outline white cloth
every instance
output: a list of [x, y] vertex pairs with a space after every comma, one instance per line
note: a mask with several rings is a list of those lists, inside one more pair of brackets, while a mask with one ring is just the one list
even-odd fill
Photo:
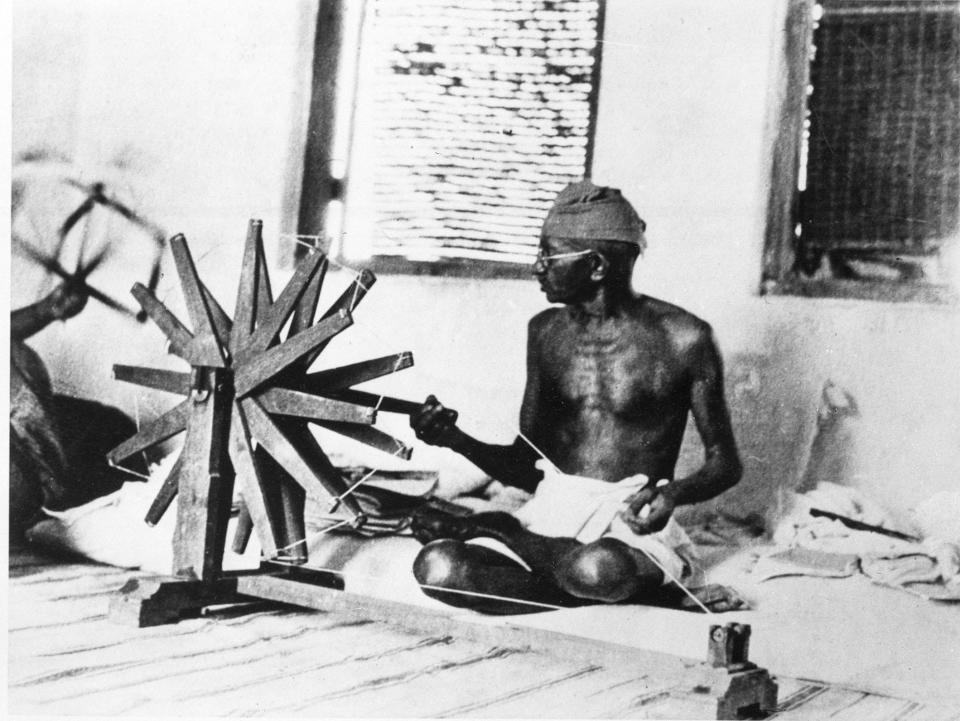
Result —
[[649, 482], [642, 474], [613, 483], [593, 478], [563, 474], [548, 466], [543, 465], [544, 478], [539, 484], [533, 497], [514, 514], [528, 530], [544, 536], [573, 538], [583, 543], [591, 543], [603, 538], [614, 538], [649, 555], [669, 574], [679, 581], [690, 574], [696, 555], [691, 541], [681, 526], [671, 517], [664, 528], [656, 533], [641, 535], [633, 531], [621, 517], [629, 498]]
[[[877, 582], [898, 586], [941, 580], [954, 596], [960, 593], [960, 493], [939, 493], [918, 506], [913, 513], [913, 528], [896, 522], [888, 511], [866, 497], [859, 490], [822, 481], [813, 489], [803, 494], [790, 494], [787, 498], [785, 513], [774, 529], [773, 540], [779, 549], [795, 547], [836, 554], [852, 554], [859, 557], [862, 571]], [[819, 508], [883, 528], [903, 531], [922, 537], [920, 542], [903, 540], [867, 531], [852, 530], [838, 521], [809, 515], [810, 508]]]
[[[118, 491], [61, 512], [43, 509], [47, 517], [26, 531], [27, 541], [55, 551], [69, 551], [101, 563], [126, 568], [138, 568], [160, 574], [171, 574], [173, 567], [173, 540], [177, 514], [176, 498], [158, 523], [152, 527], [143, 522], [145, 515], [172, 468], [178, 454], [172, 453], [150, 469], [150, 479], [147, 483], [127, 482]], [[231, 552], [228, 542], [224, 556], [224, 568], [228, 570], [255, 568], [259, 563], [259, 545], [254, 534], [243, 556]], [[231, 538], [236, 522], [232, 518], [227, 538]]]

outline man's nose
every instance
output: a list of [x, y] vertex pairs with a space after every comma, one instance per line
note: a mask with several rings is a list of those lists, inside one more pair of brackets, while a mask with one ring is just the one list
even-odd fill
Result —
[[539, 276], [545, 273], [546, 269], [546, 264], [538, 254], [531, 267], [531, 274], [535, 276]]

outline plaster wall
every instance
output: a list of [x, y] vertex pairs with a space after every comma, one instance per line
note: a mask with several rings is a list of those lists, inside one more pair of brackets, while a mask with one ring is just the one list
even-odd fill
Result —
[[[846, 419], [830, 479], [865, 488], [894, 508], [905, 509], [939, 490], [954, 490], [960, 461], [960, 327], [957, 308], [874, 302], [760, 297], [757, 292], [768, 186], [772, 79], [778, 69], [783, 1], [608, 0], [594, 175], [596, 181], [621, 187], [649, 224], [650, 247], [635, 277], [638, 289], [682, 305], [711, 322], [727, 362], [728, 395], [746, 469], [744, 482], [717, 502], [741, 512], [774, 508], [779, 490], [799, 484], [813, 438], [822, 385], [830, 378], [857, 401], [859, 417]], [[44, 146], [89, 167], [119, 163], [141, 209], [170, 231], [186, 233], [203, 276], [230, 309], [247, 217], [263, 217], [273, 266], [281, 274], [286, 249], [276, 233], [294, 231], [303, 144], [315, 7], [307, 0], [294, 2], [194, 3], [178, 0], [133, 4], [114, 1], [19, 0], [14, 7], [14, 152]], [[371, 387], [415, 399], [432, 392], [460, 411], [464, 428], [494, 442], [513, 439], [523, 383], [525, 321], [545, 305], [532, 282], [383, 276], [356, 314], [357, 326], [330, 347], [329, 364], [412, 349], [417, 366]], [[112, 362], [178, 367], [175, 359], [164, 359], [159, 333], [92, 306], [74, 321], [46, 330], [34, 340], [60, 388], [111, 402], [147, 419], [172, 402], [110, 380]], [[446, 451], [417, 447], [416, 464], [440, 468], [448, 479], [478, 474]], [[13, 302], [25, 302], [41, 292], [40, 281], [14, 259]], [[160, 289], [175, 310], [182, 310], [170, 263]], [[692, 431], [681, 461], [681, 472], [697, 464], [701, 450]], [[387, 428], [412, 441], [402, 418], [385, 418]], [[331, 296], [350, 279], [342, 272], [330, 275]], [[366, 462], [384, 466], [396, 462], [374, 454]], [[138, 276], [119, 279], [121, 295]]]

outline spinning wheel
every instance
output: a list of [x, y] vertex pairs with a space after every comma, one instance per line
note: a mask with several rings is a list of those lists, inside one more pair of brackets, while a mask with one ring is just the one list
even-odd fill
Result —
[[[160, 258], [166, 244], [164, 232], [154, 223], [130, 207], [102, 180], [90, 183], [82, 182], [83, 172], [73, 166], [40, 157], [27, 159], [14, 166], [12, 212], [11, 216], [13, 251], [39, 266], [49, 275], [70, 283], [82, 284], [93, 299], [124, 315], [135, 316], [142, 322], [147, 319], [143, 313], [136, 313], [89, 279], [98, 268], [109, 268], [98, 276], [101, 281], [110, 277], [111, 258], [114, 271], [130, 262], [130, 254], [149, 266], [148, 288], [155, 291], [160, 277]], [[124, 241], [131, 241], [130, 231], [143, 237], [126, 249], [127, 242], [119, 243], [118, 230], [122, 230]], [[64, 268], [64, 255], [75, 255], [74, 270]], [[109, 233], [105, 224], [120, 219], [122, 228], [112, 226]]]
[[[314, 321], [328, 258], [317, 249], [302, 258], [284, 291], [274, 301], [262, 244], [262, 222], [253, 220], [249, 223], [235, 308], [232, 321], [199, 278], [185, 238], [178, 234], [170, 242], [192, 327], [189, 331], [149, 289], [137, 283], [131, 291], [143, 310], [168, 337], [170, 351], [191, 365], [190, 373], [120, 365], [113, 366], [116, 379], [184, 396], [181, 402], [109, 453], [108, 460], [113, 465], [178, 433], [186, 432], [180, 455], [145, 519], [155, 524], [179, 493], [174, 548], [174, 575], [209, 583], [220, 579], [234, 482], [238, 478], [245, 508], [234, 544], [242, 550], [253, 527], [265, 558], [304, 562], [304, 494], [332, 498], [331, 507], [357, 528], [367, 521], [349, 486], [315, 439], [308, 425], [313, 423], [407, 459], [411, 449], [373, 426], [379, 411], [410, 413], [418, 404], [352, 389], [353, 385], [412, 366], [412, 354], [402, 353], [312, 373], [307, 370], [334, 337], [352, 325], [352, 312], [376, 279], [367, 271], [362, 272], [318, 320]], [[289, 320], [286, 338], [280, 337]]]

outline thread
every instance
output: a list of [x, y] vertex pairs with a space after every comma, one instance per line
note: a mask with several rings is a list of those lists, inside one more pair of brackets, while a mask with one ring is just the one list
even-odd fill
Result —
[[[552, 610], [563, 610], [567, 607], [492, 594], [455, 589], [433, 585], [416, 583], [420, 589], [433, 590], [467, 596], [527, 605]], [[328, 573], [346, 578], [347, 574], [343, 571], [331, 568], [308, 566], [311, 570]], [[375, 581], [382, 581], [381, 577], [370, 574], [351, 572], [351, 577]], [[289, 563], [278, 561], [279, 565], [296, 565]]]

